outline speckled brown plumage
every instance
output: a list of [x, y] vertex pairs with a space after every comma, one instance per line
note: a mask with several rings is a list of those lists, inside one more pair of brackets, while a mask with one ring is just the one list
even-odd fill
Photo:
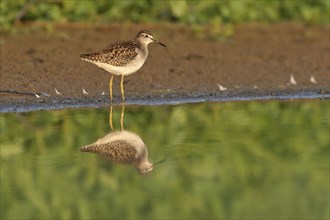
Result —
[[126, 142], [121, 140], [116, 140], [108, 143], [100, 144], [94, 144], [83, 147], [81, 149], [82, 152], [90, 152], [95, 153], [99, 155], [105, 159], [124, 164], [136, 164], [137, 160], [136, 155], [137, 157], [137, 150], [132, 146]]
[[106, 63], [115, 66], [124, 66], [133, 60], [134, 60], [138, 53], [137, 54], [137, 49], [141, 51], [141, 44], [136, 40], [126, 40], [128, 41], [116, 42], [101, 50], [96, 52], [85, 54], [80, 55], [80, 58], [83, 59], [91, 61], [96, 62]]
[[[166, 48], [166, 45], [160, 42], [156, 41], [153, 37], [151, 32], [147, 30], [143, 30], [138, 33], [135, 39], [113, 43], [104, 49], [93, 53], [81, 54], [80, 58], [85, 61], [93, 64], [105, 70], [114, 75], [121, 76], [121, 82], [120, 84], [122, 97], [123, 102], [125, 99], [123, 81], [124, 83], [124, 76], [132, 74], [138, 71], [142, 67], [146, 60], [148, 55], [148, 44], [154, 42]], [[112, 91], [113, 79], [113, 75], [109, 81], [109, 88], [110, 100], [113, 101]]]
[[[103, 137], [98, 139], [93, 143], [86, 146], [80, 148], [80, 151], [85, 152], [90, 152], [95, 153], [104, 158], [111, 161], [123, 164], [134, 166], [140, 174], [145, 175], [149, 173], [153, 170], [154, 166], [148, 159], [148, 151], [146, 146], [141, 138], [136, 134], [129, 131], [123, 130], [121, 131], [117, 131], [111, 132]], [[154, 164], [158, 164], [165, 160], [163, 160]]]

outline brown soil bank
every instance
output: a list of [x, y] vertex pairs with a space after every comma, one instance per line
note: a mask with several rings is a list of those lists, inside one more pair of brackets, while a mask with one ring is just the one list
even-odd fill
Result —
[[[148, 29], [152, 31], [158, 40], [166, 44], [167, 48], [160, 47], [156, 44], [149, 45], [149, 56], [143, 67], [135, 74], [125, 77], [126, 104], [153, 104], [240, 99], [269, 98], [312, 97], [322, 97], [329, 98], [330, 47], [329, 38], [329, 26], [304, 26], [296, 24], [278, 24], [272, 25], [248, 24], [236, 26], [234, 36], [227, 41], [216, 41], [208, 39], [199, 39], [189, 28], [173, 25], [149, 25], [92, 27], [63, 26], [55, 28], [54, 33], [48, 33], [41, 31], [36, 31], [25, 34], [10, 35], [2, 34], [1, 38], [0, 97], [1, 111], [20, 111], [81, 106], [97, 106], [109, 104], [108, 89], [110, 74], [98, 67], [78, 59], [79, 54], [98, 50], [103, 48], [114, 41], [133, 38], [140, 29]], [[119, 76], [114, 79], [114, 104], [120, 103]], [[291, 73], [298, 84], [289, 84]], [[20, 93], [32, 93], [24, 95], [7, 92], [13, 90]], [[226, 91], [220, 91], [218, 84], [226, 88]], [[83, 95], [82, 88], [86, 90], [89, 95]], [[55, 88], [62, 94], [56, 95]], [[33, 93], [39, 94], [40, 98], [35, 97]], [[311, 80], [312, 75], [316, 81]]]

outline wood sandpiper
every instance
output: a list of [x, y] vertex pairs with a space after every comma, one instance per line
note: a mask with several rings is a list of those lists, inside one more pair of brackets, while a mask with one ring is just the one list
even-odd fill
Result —
[[124, 76], [132, 74], [139, 70], [142, 66], [147, 58], [148, 54], [148, 44], [154, 42], [155, 42], [162, 46], [166, 47], [166, 45], [162, 43], [155, 40], [151, 32], [147, 30], [142, 30], [136, 35], [135, 39], [126, 41], [116, 42], [103, 49], [99, 51], [86, 54], [81, 54], [80, 57], [81, 59], [94, 64], [112, 74], [109, 84], [110, 93], [110, 97], [111, 101], [113, 100], [112, 91], [113, 75], [121, 76], [121, 88], [122, 100], [125, 101], [123, 81]]
[[128, 131], [118, 131], [110, 133], [104, 137], [99, 139], [95, 142], [89, 145], [82, 147], [79, 151], [86, 152], [90, 152], [95, 153], [106, 159], [114, 162], [123, 164], [132, 165], [137, 169], [140, 174], [145, 175], [151, 172], [156, 165], [164, 161], [164, 159], [154, 164], [151, 163], [148, 159], [148, 151], [144, 143], [140, 137], [136, 134], [132, 132]]

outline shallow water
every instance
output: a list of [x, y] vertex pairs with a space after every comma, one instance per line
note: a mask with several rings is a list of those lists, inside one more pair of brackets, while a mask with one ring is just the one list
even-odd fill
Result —
[[[144, 107], [126, 106], [124, 113], [124, 129], [135, 133], [140, 136], [148, 148], [150, 161], [155, 162], [166, 158], [166, 161], [156, 166], [151, 174], [147, 176], [140, 175], [132, 166], [114, 164], [101, 158], [97, 154], [79, 152], [80, 147], [91, 143], [110, 132], [109, 119], [109, 109], [82, 109], [32, 112], [26, 113], [1, 113], [1, 219], [121, 219], [125, 218], [144, 219], [191, 219], [195, 218], [240, 219], [329, 219], [329, 138], [330, 116], [329, 101], [313, 101], [277, 102], [237, 102], [168, 106], [150, 106]], [[121, 107], [114, 107], [113, 112], [113, 127], [120, 131]]]

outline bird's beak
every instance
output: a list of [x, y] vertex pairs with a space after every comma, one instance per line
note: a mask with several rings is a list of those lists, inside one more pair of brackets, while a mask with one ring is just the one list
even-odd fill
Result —
[[153, 41], [160, 45], [164, 47], [168, 47], [166, 45], [160, 42], [155, 40], [156, 39], [152, 39]]
[[[152, 167], [156, 167], [155, 166], [160, 164], [166, 161], [166, 157], [165, 159], [159, 161], [155, 163], [154, 163]], [[164, 46], [166, 47], [165, 44]]]

